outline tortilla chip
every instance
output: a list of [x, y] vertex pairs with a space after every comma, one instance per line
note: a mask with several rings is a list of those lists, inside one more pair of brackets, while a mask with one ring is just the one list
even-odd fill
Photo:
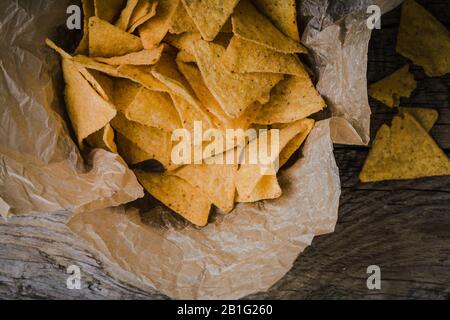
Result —
[[286, 54], [274, 51], [265, 47], [252, 42], [241, 39], [237, 37], [233, 37], [222, 59], [223, 62], [228, 69], [233, 72], [242, 73], [261, 72], [294, 75], [300, 78], [309, 78], [308, 73], [303, 65], [297, 56], [293, 54]]
[[387, 106], [392, 108], [398, 106], [400, 102], [400, 97], [410, 98], [411, 94], [417, 87], [417, 83], [414, 78], [413, 74], [409, 70], [409, 65], [404, 66], [387, 77], [369, 86], [368, 92], [371, 97], [383, 103]]
[[180, 2], [176, 11], [172, 19], [171, 25], [169, 29], [169, 32], [173, 34], [181, 34], [187, 32], [198, 32], [197, 28], [193, 21], [187, 12], [184, 6], [180, 0]]
[[285, 35], [274, 26], [265, 16], [258, 12], [256, 8], [247, 0], [242, 0], [236, 8], [232, 17], [233, 31], [235, 35], [245, 40], [253, 42], [282, 53], [306, 53], [307, 51], [300, 43], [293, 40]]
[[173, 173], [175, 175], [186, 181], [190, 184], [204, 193], [214, 205], [225, 213], [229, 213], [234, 209], [235, 191], [235, 179], [238, 165], [214, 164], [201, 164], [199, 165], [190, 165], [182, 167]]
[[264, 200], [272, 200], [281, 197], [282, 191], [277, 178], [274, 174], [269, 176], [263, 176], [254, 189], [251, 194], [244, 195], [237, 194], [236, 202], [241, 203], [252, 203]]
[[209, 129], [214, 128], [214, 126], [210, 117], [206, 111], [202, 108], [193, 105], [181, 97], [172, 95], [172, 99], [174, 103], [175, 107], [178, 112], [179, 117], [181, 120], [182, 127], [188, 130], [192, 133], [194, 132], [194, 122], [201, 122], [202, 124], [203, 132]]
[[143, 24], [156, 15], [156, 13], [158, 6], [158, 0], [139, 0], [139, 1], [130, 19], [129, 27], [128, 32], [133, 34], [137, 28]]
[[283, 78], [282, 75], [265, 73], [251, 74], [238, 74], [230, 72], [222, 63], [221, 58], [225, 51], [225, 49], [219, 45], [200, 40], [195, 48], [195, 56], [205, 82], [208, 88], [216, 99], [220, 104], [227, 115], [233, 118], [236, 118], [244, 114], [248, 106], [257, 101], [263, 102], [262, 97], [270, 94], [271, 89]]
[[209, 216], [211, 209], [211, 204], [207, 197], [197, 189], [193, 187], [183, 179], [172, 175], [154, 173], [137, 170], [135, 172], [138, 179], [147, 191], [158, 200], [195, 225], [202, 227], [207, 225]]
[[110, 57], [121, 56], [133, 52], [139, 51], [143, 49], [141, 39], [122, 30], [107, 22], [96, 17], [91, 17], [89, 21], [89, 50], [90, 56], [99, 57]]
[[287, 36], [297, 42], [300, 42], [299, 28], [297, 22], [297, 9], [296, 0], [254, 0], [255, 6], [266, 16], [267, 16], [276, 27]]
[[390, 128], [384, 124], [378, 132], [360, 176], [361, 182], [372, 182], [388, 180], [399, 180], [435, 176], [450, 175], [450, 162], [446, 155], [421, 125], [409, 113], [405, 113], [404, 118], [399, 117], [395, 117]]
[[151, 159], [157, 160], [166, 168], [171, 166], [171, 154], [172, 146], [170, 133], [156, 128], [146, 126], [127, 120], [123, 114], [119, 113], [111, 122], [112, 127], [118, 132], [138, 146], [142, 150], [151, 155]]
[[280, 168], [284, 166], [289, 160], [292, 156], [303, 144], [309, 135], [314, 126], [315, 121], [311, 119], [305, 119], [304, 122], [305, 127], [302, 132], [292, 139], [282, 150], [279, 157], [279, 164]]
[[64, 58], [62, 63], [64, 78], [66, 83], [65, 96], [68, 113], [76, 135], [79, 145], [82, 146], [83, 140], [92, 134], [100, 130], [104, 127], [115, 117], [116, 113], [114, 106], [102, 98], [82, 75], [76, 65]]
[[111, 124], [107, 124], [104, 128], [89, 136], [86, 140], [87, 143], [93, 148], [99, 148], [115, 153], [117, 153], [117, 147], [115, 141], [115, 135], [114, 131], [110, 125]]
[[426, 108], [415, 108], [403, 107], [399, 107], [399, 115], [403, 117], [405, 113], [408, 113], [414, 117], [422, 126], [426, 131], [430, 131], [438, 120], [439, 114], [437, 110]]
[[163, 45], [162, 45], [154, 49], [145, 49], [141, 51], [137, 52], [130, 53], [126, 55], [122, 56], [107, 58], [95, 58], [97, 61], [111, 65], [153, 65], [157, 63], [161, 57], [164, 47]]
[[179, 51], [176, 58], [177, 64], [178, 62], [189, 63], [196, 63], [195, 56], [192, 55], [185, 51]]
[[81, 54], [88, 55], [89, 53], [89, 18], [90, 18], [95, 15], [94, 2], [94, 0], [82, 0], [83, 16], [83, 34], [82, 38], [79, 43], [77, 49], [75, 50], [75, 54]]
[[258, 124], [290, 123], [307, 117], [322, 110], [325, 106], [325, 102], [315, 88], [310, 79], [303, 79], [291, 76], [281, 82], [274, 88], [270, 101], [265, 105], [263, 107], [255, 122]]
[[161, 41], [163, 40], [167, 33], [170, 27], [172, 20], [172, 18], [179, 3], [179, 0], [160, 0], [158, 6], [157, 10], [156, 15], [138, 28], [140, 36], [145, 49], [152, 49], [160, 45]]
[[397, 42], [397, 52], [409, 59], [415, 64], [423, 67], [425, 72], [429, 76], [441, 76], [450, 72], [450, 31], [424, 8], [413, 0], [408, 0], [403, 3], [400, 27]]
[[135, 165], [153, 159], [151, 154], [147, 153], [136, 145], [121, 134], [117, 132], [117, 144], [118, 152], [128, 165]]
[[162, 92], [169, 92], [169, 88], [167, 86], [157, 79], [151, 74], [151, 70], [152, 70], [150, 66], [143, 66], [121, 65], [117, 70], [120, 77], [126, 78], [141, 84], [147, 89]]
[[185, 51], [185, 52], [190, 54], [190, 55], [194, 56], [195, 54], [194, 46], [196, 41], [201, 39], [201, 35], [198, 33], [187, 32], [179, 35], [168, 34], [165, 38], [164, 41], [168, 43], [172, 46], [176, 48], [181, 51]]
[[137, 5], [139, 0], [127, 0], [126, 6], [125, 7], [122, 11], [118, 20], [116, 21], [115, 26], [124, 31], [126, 31], [128, 28], [132, 14], [135, 9]]
[[182, 0], [189, 15], [190, 15], [201, 34], [204, 40], [213, 41], [231, 15], [239, 0], [212, 0], [208, 1], [198, 0]]
[[121, 12], [125, 5], [127, 0], [94, 0], [95, 16], [110, 23], [114, 23], [118, 19]]

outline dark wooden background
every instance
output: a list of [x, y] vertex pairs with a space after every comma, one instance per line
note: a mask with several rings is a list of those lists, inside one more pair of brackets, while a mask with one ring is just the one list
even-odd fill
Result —
[[[343, 191], [336, 233], [316, 238], [313, 243], [299, 258], [290, 272], [266, 293], [256, 294], [248, 298], [262, 299], [450, 299], [450, 177], [429, 178], [412, 181], [359, 184], [358, 175], [368, 152], [368, 148], [336, 146], [335, 154], [341, 174]], [[38, 218], [26, 217], [11, 219], [8, 223], [0, 222], [0, 298], [15, 299], [51, 298], [56, 299], [167, 299], [162, 295], [128, 282], [125, 277], [110, 277], [114, 270], [103, 264], [76, 238], [63, 226], [68, 214], [63, 212], [56, 214], [44, 214]], [[428, 78], [420, 67], [413, 66], [412, 70], [418, 83], [418, 88], [409, 99], [401, 101], [403, 105], [436, 108], [440, 113], [439, 121], [431, 133], [450, 157], [450, 75], [438, 78]], [[400, 16], [399, 8], [382, 17], [382, 29], [374, 31], [370, 46], [368, 76], [370, 83], [380, 79], [394, 71], [408, 62], [394, 51]], [[420, 1], [450, 30], [450, 2], [445, 0]], [[395, 112], [371, 99], [373, 115], [372, 138], [381, 124], [390, 122]], [[83, 270], [83, 290], [66, 290], [66, 266], [77, 263]], [[369, 265], [377, 265], [381, 267], [382, 290], [369, 291], [366, 286], [367, 275], [366, 270]]]

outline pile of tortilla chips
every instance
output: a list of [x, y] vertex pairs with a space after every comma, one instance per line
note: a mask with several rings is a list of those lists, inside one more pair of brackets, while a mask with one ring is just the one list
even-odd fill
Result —
[[[280, 152], [271, 159], [279, 164], [276, 170], [288, 161], [301, 146], [314, 126], [314, 121], [307, 118], [325, 108], [324, 101], [316, 90], [298, 55], [307, 51], [300, 43], [295, 0], [275, 1], [271, 0], [134, 0], [84, 0], [84, 35], [73, 56], [47, 39], [47, 44], [61, 55], [66, 86], [65, 95], [68, 113], [80, 147], [103, 148], [120, 154], [134, 170], [140, 182], [150, 194], [177, 213], [197, 226], [206, 226], [213, 206], [223, 213], [230, 213], [238, 202], [251, 202], [279, 198], [282, 193], [276, 174], [265, 175], [262, 164], [222, 164], [207, 160], [226, 155], [232, 150], [239, 157], [251, 154], [254, 145], [260, 142], [263, 136], [279, 135]], [[215, 150], [209, 159], [202, 157], [203, 161], [182, 165], [174, 163], [172, 153], [177, 144], [172, 138], [172, 133], [181, 127], [194, 134], [197, 122], [202, 124], [203, 131], [213, 128], [225, 136], [228, 129], [245, 131], [250, 128], [258, 129], [259, 135], [243, 140], [232, 140], [231, 147]], [[165, 169], [164, 173], [147, 171], [135, 166], [149, 160], [158, 161]], [[209, 143], [201, 142], [193, 147], [206, 147]]]
[[[391, 108], [399, 107], [399, 114], [394, 119], [391, 126], [383, 125], [379, 130], [360, 176], [361, 182], [372, 182], [388, 180], [394, 180], [411, 179], [434, 176], [450, 175], [450, 160], [433, 139], [429, 133], [439, 117], [437, 111], [432, 109], [400, 107], [400, 97], [409, 98], [418, 85], [409, 69], [409, 65], [405, 66], [387, 77], [369, 86], [369, 95]], [[421, 6], [412, 0], [406, 0], [402, 7], [401, 21], [397, 44], [397, 51], [416, 64], [422, 66], [426, 74], [430, 76], [440, 76], [450, 72], [450, 33], [443, 25]]]

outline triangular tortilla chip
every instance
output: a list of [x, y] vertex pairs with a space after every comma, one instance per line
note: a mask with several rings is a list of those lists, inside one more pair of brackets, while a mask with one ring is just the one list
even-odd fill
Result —
[[397, 52], [409, 59], [415, 64], [422, 66], [428, 76], [441, 76], [450, 73], [450, 31], [424, 8], [413, 0], [408, 0], [403, 3], [400, 27], [397, 42]]
[[185, 51], [179, 51], [176, 58], [177, 64], [178, 62], [189, 63], [196, 63], [195, 56], [192, 55]]
[[214, 205], [225, 213], [228, 213], [232, 211], [234, 207], [235, 193], [235, 180], [238, 164], [233, 165], [221, 164], [202, 164], [198, 165], [191, 165], [185, 166], [172, 173], [190, 184], [204, 193]]
[[118, 18], [122, 10], [126, 4], [126, 0], [94, 0], [95, 14], [97, 17], [110, 23], [114, 23]]
[[263, 14], [267, 16], [276, 27], [287, 36], [297, 42], [300, 42], [299, 30], [297, 22], [297, 9], [296, 0], [254, 0], [255, 5]]
[[164, 84], [153, 76], [151, 72], [151, 66], [143, 66], [121, 65], [117, 70], [120, 77], [126, 78], [141, 84], [147, 89], [162, 92], [169, 92], [169, 88]]
[[179, 3], [179, 0], [160, 0], [157, 9], [156, 15], [145, 23], [138, 27], [139, 33], [143, 44], [146, 49], [152, 49], [160, 45], [161, 41], [163, 40], [169, 29], [171, 24], [172, 18]]
[[122, 11], [119, 18], [115, 23], [115, 26], [124, 31], [126, 31], [128, 28], [132, 14], [136, 7], [139, 1], [140, 0], [127, 0], [126, 6], [125, 7]]
[[186, 32], [188, 33], [178, 34], [180, 35], [169, 34], [165, 37], [164, 41], [181, 51], [185, 51], [193, 56], [195, 55], [194, 47], [196, 41], [201, 39], [201, 35], [198, 33]]
[[104, 127], [115, 117], [116, 113], [114, 106], [102, 98], [82, 75], [76, 65], [64, 58], [62, 63], [64, 78], [66, 83], [65, 96], [68, 113], [72, 123], [79, 145], [82, 146], [83, 140], [92, 134], [100, 130]]
[[90, 56], [97, 57], [110, 57], [121, 56], [133, 52], [139, 51], [143, 49], [141, 39], [122, 30], [107, 22], [96, 17], [91, 17], [89, 21], [89, 50]]
[[152, 159], [159, 161], [166, 168], [171, 166], [171, 154], [172, 146], [170, 133], [156, 128], [146, 126], [130, 121], [122, 114], [118, 113], [116, 117], [110, 122], [113, 128], [135, 144], [141, 149], [152, 156]]
[[201, 40], [199, 40], [195, 49], [195, 56], [205, 82], [208, 88], [219, 103], [226, 114], [232, 118], [236, 118], [242, 115], [251, 104], [257, 101], [263, 100], [262, 97], [269, 94], [272, 88], [282, 79], [282, 75], [265, 73], [251, 74], [238, 74], [230, 72], [221, 62], [221, 58], [225, 51], [222, 46]]
[[303, 122], [305, 126], [303, 131], [290, 141], [282, 150], [279, 157], [279, 164], [280, 168], [284, 166], [292, 156], [303, 144], [309, 135], [314, 126], [315, 121], [311, 119], [305, 119]]
[[95, 58], [97, 61], [111, 65], [153, 65], [157, 63], [161, 57], [164, 47], [163, 45], [162, 45], [154, 49], [145, 49], [141, 51], [130, 53], [126, 55], [122, 56], [107, 58]]
[[233, 37], [222, 59], [223, 62], [228, 69], [233, 72], [242, 73], [260, 72], [275, 73], [294, 75], [300, 78], [309, 78], [308, 73], [298, 57], [294, 54], [286, 54], [274, 51], [256, 43], [244, 40], [237, 37]]
[[117, 132], [116, 138], [117, 136], [117, 144], [118, 152], [122, 157], [128, 165], [135, 165], [153, 159], [152, 155], [146, 152], [140, 148], [121, 134]]
[[276, 175], [272, 175], [268, 176], [263, 176], [254, 189], [251, 194], [242, 196], [244, 195], [237, 194], [236, 202], [241, 203], [252, 203], [264, 200], [271, 200], [279, 198], [282, 194], [282, 190], [280, 186]]
[[272, 92], [270, 101], [265, 105], [263, 107], [255, 122], [255, 123], [259, 124], [290, 123], [307, 117], [322, 110], [325, 106], [325, 102], [315, 88], [310, 79], [303, 79], [296, 77], [289, 77], [278, 84]]
[[182, 0], [189, 15], [190, 15], [201, 34], [204, 40], [210, 41], [214, 40], [217, 35], [228, 20], [237, 4], [240, 0], [212, 0], [208, 1], [200, 0]]
[[415, 108], [407, 107], [399, 107], [399, 115], [403, 117], [405, 113], [408, 113], [412, 115], [422, 126], [426, 131], [430, 131], [438, 120], [439, 115], [438, 111], [433, 109], [427, 108], [421, 108], [413, 107]]
[[197, 106], [192, 105], [187, 101], [179, 96], [171, 95], [173, 101], [176, 109], [181, 120], [182, 126], [193, 134], [194, 130], [194, 122], [201, 122], [203, 131], [214, 128], [212, 121], [208, 113], [204, 109]]
[[372, 182], [388, 180], [399, 180], [435, 176], [450, 175], [450, 162], [446, 155], [421, 125], [409, 113], [405, 113], [404, 118], [399, 117], [395, 117], [390, 128], [384, 124], [378, 132], [360, 176], [361, 182]]
[[138, 179], [147, 191], [153, 196], [167, 206], [195, 225], [202, 227], [207, 225], [209, 216], [211, 209], [211, 203], [205, 195], [197, 189], [193, 187], [186, 181], [176, 176], [170, 175], [147, 172], [137, 170], [135, 172]]
[[181, 34], [187, 32], [198, 32], [197, 28], [192, 19], [187, 12], [184, 6], [181, 1], [180, 2], [176, 11], [172, 19], [171, 24], [169, 31], [170, 33], [175, 34]]
[[86, 140], [89, 145], [93, 148], [100, 148], [115, 153], [117, 153], [117, 146], [115, 142], [115, 135], [114, 131], [110, 125], [111, 124], [107, 124], [104, 128], [89, 136]]
[[293, 40], [285, 35], [280, 31], [247, 0], [242, 0], [236, 8], [232, 17], [233, 31], [235, 35], [241, 38], [264, 46], [270, 49], [283, 53], [306, 53], [307, 51], [300, 43]]
[[369, 86], [368, 92], [371, 97], [383, 103], [387, 106], [392, 108], [398, 106], [400, 102], [400, 97], [410, 98], [411, 94], [417, 87], [417, 83], [414, 78], [413, 74], [409, 70], [409, 65], [405, 65], [405, 66], [401, 68], [385, 78]]
[[88, 55], [89, 53], [89, 19], [93, 16], [95, 15], [94, 2], [94, 0], [82, 0], [83, 16], [83, 35], [81, 40], [76, 50], [75, 49], [75, 54], [81, 54]]
[[137, 28], [143, 24], [156, 15], [156, 11], [158, 7], [158, 0], [139, 0], [139, 1], [130, 19], [129, 27], [128, 32], [133, 34]]

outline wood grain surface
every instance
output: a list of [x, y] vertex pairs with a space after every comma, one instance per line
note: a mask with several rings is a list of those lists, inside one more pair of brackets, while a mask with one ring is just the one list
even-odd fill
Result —
[[[430, 178], [411, 181], [359, 184], [358, 176], [369, 148], [336, 146], [335, 154], [341, 175], [343, 190], [336, 233], [316, 238], [311, 246], [297, 259], [292, 270], [269, 291], [248, 297], [254, 299], [450, 299], [450, 177]], [[0, 220], [0, 299], [167, 299], [163, 295], [135, 283], [113, 266], [107, 265], [94, 255], [84, 243], [70, 233], [64, 225], [68, 215], [65, 211], [31, 217], [15, 217], [6, 222]], [[410, 98], [402, 101], [403, 105], [437, 108], [440, 113], [439, 121], [431, 133], [450, 156], [450, 75], [438, 78], [427, 78], [420, 67], [413, 66], [412, 70], [418, 83], [418, 88]], [[400, 10], [396, 9], [383, 17], [381, 30], [374, 31], [370, 45], [368, 77], [370, 83], [382, 78], [409, 61], [395, 53], [395, 41], [399, 23]], [[450, 2], [445, 0], [421, 1], [450, 30]], [[390, 122], [395, 112], [371, 100], [373, 114], [372, 137], [381, 124]], [[83, 290], [67, 290], [66, 285], [66, 267], [75, 263], [83, 270]], [[369, 265], [377, 265], [381, 267], [382, 290], [369, 291], [366, 286], [367, 275], [366, 270]]]

